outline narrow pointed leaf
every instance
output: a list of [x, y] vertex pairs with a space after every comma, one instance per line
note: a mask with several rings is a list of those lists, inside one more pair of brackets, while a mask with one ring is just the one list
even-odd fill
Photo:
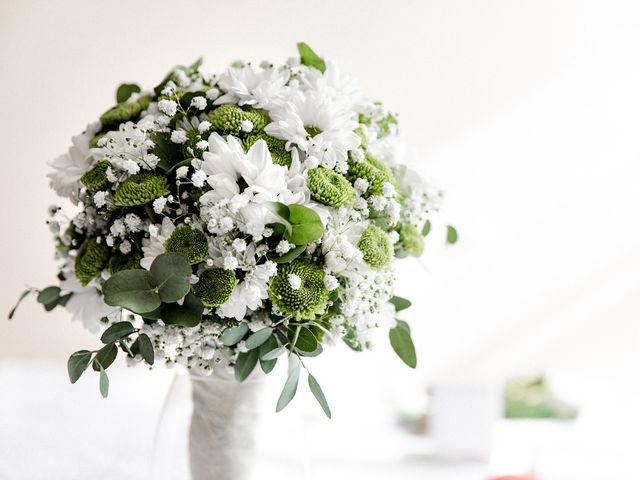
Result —
[[245, 343], [247, 349], [251, 350], [256, 348], [260, 346], [270, 338], [273, 332], [273, 328], [266, 327], [257, 331], [248, 337]]
[[234, 371], [236, 380], [240, 382], [244, 381], [251, 373], [254, 369], [258, 361], [258, 350], [249, 350], [251, 351], [240, 353], [238, 356], [235, 367]]
[[308, 384], [311, 391], [318, 402], [329, 419], [331, 417], [331, 411], [323, 392], [319, 384], [313, 375], [309, 374], [308, 377]]
[[275, 366], [277, 362], [277, 356], [273, 358], [263, 358], [263, 356], [267, 356], [271, 351], [278, 350], [278, 342], [275, 335], [271, 335], [268, 340], [259, 347], [259, 357], [260, 365], [264, 373], [268, 374], [272, 371]]
[[290, 371], [286, 382], [277, 403], [276, 412], [279, 412], [285, 408], [289, 404], [296, 394], [300, 372], [300, 368], [299, 365], [295, 365]]
[[107, 398], [109, 391], [109, 380], [107, 375], [104, 369], [100, 369], [100, 374], [99, 387], [101, 395], [105, 398]]
[[303, 42], [299, 42], [297, 46], [301, 61], [302, 64], [308, 66], [312, 67], [324, 73], [326, 69], [326, 64], [324, 60], [315, 53], [311, 47], [307, 44]]
[[417, 361], [415, 349], [408, 326], [405, 322], [398, 321], [398, 325], [389, 331], [389, 336], [392, 347], [401, 360], [411, 368], [415, 368], [417, 364]]
[[101, 337], [101, 341], [105, 344], [107, 344], [131, 334], [136, 330], [134, 326], [128, 321], [124, 321], [122, 322], [118, 322], [113, 324], [105, 330]]
[[410, 307], [411, 306], [411, 302], [409, 300], [402, 297], [396, 296], [394, 296], [388, 301], [394, 305], [396, 312], [398, 312], [406, 309]]
[[8, 319], [11, 320], [15, 314], [16, 311], [21, 302], [32, 292], [32, 289], [28, 289], [24, 291], [23, 291], [19, 297], [18, 300], [14, 306], [11, 310], [8, 315]]

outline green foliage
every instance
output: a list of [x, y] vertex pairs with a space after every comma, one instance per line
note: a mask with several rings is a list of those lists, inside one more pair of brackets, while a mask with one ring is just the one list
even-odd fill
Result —
[[318, 347], [319, 343], [312, 331], [308, 328], [304, 327], [299, 327], [295, 333], [291, 332], [290, 337], [292, 344], [295, 340], [294, 348], [302, 352], [311, 353], [315, 351]]
[[13, 308], [10, 311], [8, 315], [8, 319], [11, 320], [15, 314], [16, 311], [21, 302], [30, 294], [34, 291], [34, 290], [30, 288], [22, 292]]
[[236, 380], [239, 382], [243, 382], [251, 373], [254, 369], [258, 361], [258, 356], [259, 354], [257, 349], [246, 352], [240, 353], [237, 358], [234, 370]]
[[300, 368], [299, 363], [295, 363], [290, 369], [289, 374], [277, 403], [276, 412], [279, 412], [285, 408], [289, 404], [296, 394], [300, 372]]
[[122, 123], [132, 120], [139, 116], [141, 112], [147, 109], [152, 99], [151, 96], [144, 96], [133, 102], [127, 102], [119, 103], [114, 106], [101, 115], [100, 120], [103, 126], [110, 127], [116, 127]]
[[212, 129], [224, 135], [233, 135], [237, 137], [241, 137], [245, 136], [250, 132], [245, 132], [240, 125], [244, 121], [250, 121], [253, 126], [251, 133], [261, 131], [270, 121], [268, 114], [263, 110], [254, 109], [249, 107], [242, 108], [235, 104], [230, 103], [226, 104], [222, 104], [209, 114], [208, 118], [211, 123]]
[[111, 167], [111, 163], [107, 160], [102, 160], [98, 162], [79, 179], [89, 190], [98, 190], [106, 187], [108, 183], [107, 174], [107, 170]]
[[[271, 335], [259, 348], [258, 352], [259, 356], [260, 365], [263, 371], [267, 374], [271, 372], [275, 366], [277, 362], [277, 355], [272, 358], [268, 355], [278, 349], [278, 343], [277, 339], [275, 335]], [[279, 347], [281, 348], [280, 353], [286, 350], [284, 347]]]
[[39, 292], [37, 298], [37, 302], [38, 302], [44, 305], [49, 304], [56, 301], [60, 296], [61, 289], [56, 286], [47, 287]]
[[168, 171], [178, 163], [183, 160], [181, 146], [175, 143], [170, 141], [170, 134], [165, 132], [153, 132], [150, 137], [154, 144], [152, 151], [160, 160], [158, 164], [158, 167], [166, 171]]
[[419, 257], [423, 254], [424, 248], [424, 242], [423, 237], [413, 224], [403, 223], [398, 226], [397, 230], [399, 234], [400, 245], [403, 250], [414, 257]]
[[398, 312], [404, 310], [408, 308], [412, 305], [410, 301], [408, 299], [401, 297], [397, 296], [393, 296], [389, 301], [394, 305], [396, 312]]
[[236, 284], [236, 277], [234, 271], [220, 268], [211, 268], [200, 273], [199, 280], [192, 288], [194, 294], [198, 296], [206, 306], [215, 307], [219, 306], [226, 302], [231, 296]]
[[350, 182], [342, 175], [332, 170], [322, 167], [312, 169], [308, 170], [308, 176], [307, 185], [313, 198], [324, 204], [337, 208], [345, 206], [352, 205], [356, 198], [356, 194]]
[[81, 246], [78, 252], [75, 262], [75, 273], [81, 284], [85, 286], [94, 278], [100, 274], [108, 262], [109, 256], [109, 250], [107, 246], [102, 243], [98, 243], [94, 237], [86, 240]]
[[458, 235], [457, 231], [455, 227], [449, 225], [448, 227], [447, 225], [447, 243], [450, 244], [455, 244], [458, 240]]
[[153, 365], [155, 357], [153, 345], [150, 339], [147, 334], [141, 333], [138, 337], [132, 346], [142, 357], [147, 364]]
[[247, 349], [250, 350], [260, 347], [263, 344], [271, 337], [273, 333], [273, 329], [269, 327], [265, 327], [257, 331], [248, 337], [245, 343]]
[[[285, 314], [292, 315], [299, 319], [314, 319], [316, 315], [325, 313], [330, 295], [324, 284], [324, 271], [321, 266], [305, 260], [297, 259], [290, 263], [278, 265], [278, 272], [272, 279], [268, 293], [271, 300]], [[290, 274], [294, 274], [301, 278], [300, 288], [293, 289], [288, 279]]]
[[327, 401], [323, 392], [319, 384], [313, 375], [312, 376], [309, 372], [308, 377], [308, 384], [311, 391], [323, 410], [327, 417], [331, 419], [331, 411]]
[[159, 295], [156, 290], [154, 281], [151, 273], [145, 270], [125, 270], [116, 273], [112, 276], [104, 283], [102, 291], [105, 303], [112, 306], [118, 306], [139, 314], [153, 311], [161, 305], [161, 300]]
[[395, 327], [389, 331], [389, 338], [392, 347], [401, 360], [411, 368], [416, 368], [417, 362], [415, 348], [411, 336], [409, 327], [407, 323], [398, 319], [396, 327]]
[[118, 349], [114, 343], [110, 343], [102, 347], [96, 354], [92, 366], [95, 371], [100, 371], [100, 369], [106, 369], [113, 363], [117, 356]]
[[114, 202], [116, 206], [124, 206], [128, 207], [132, 206], [143, 205], [163, 195], [169, 193], [167, 179], [163, 176], [156, 175], [151, 173], [142, 173], [127, 178], [123, 183], [118, 186], [114, 196]]
[[244, 336], [249, 330], [248, 324], [243, 322], [236, 326], [226, 329], [222, 334], [220, 338], [221, 342], [226, 346], [232, 346], [236, 344], [241, 341]]
[[302, 64], [316, 69], [323, 73], [324, 73], [326, 69], [326, 65], [325, 61], [314, 52], [310, 46], [303, 42], [299, 42], [297, 46], [300, 58]]
[[285, 226], [284, 238], [288, 241], [296, 245], [304, 245], [319, 239], [322, 235], [324, 228], [321, 220], [318, 214], [311, 209], [303, 206], [294, 204], [288, 206], [279, 202], [265, 202], [265, 206], [280, 218], [280, 223]]
[[429, 233], [431, 229], [431, 224], [430, 220], [426, 220], [426, 221], [422, 229], [422, 233], [423, 237], [426, 237]]
[[72, 384], [76, 382], [82, 375], [89, 365], [92, 356], [92, 352], [85, 350], [81, 350], [72, 354], [69, 359], [67, 364], [67, 368], [69, 377]]
[[201, 262], [207, 258], [208, 254], [208, 246], [207, 239], [203, 232], [197, 229], [186, 226], [175, 228], [169, 238], [165, 241], [164, 246], [168, 252], [175, 252], [183, 254], [188, 259], [190, 264], [196, 264]]
[[191, 288], [190, 281], [192, 271], [189, 262], [184, 254], [169, 251], [156, 257], [150, 268], [150, 273], [156, 286], [158, 294], [162, 302], [169, 303], [176, 302], [185, 297]]
[[141, 92], [141, 88], [136, 84], [130, 84], [124, 83], [119, 85], [116, 92], [116, 99], [117, 103], [121, 103], [126, 101], [130, 98], [132, 94]]
[[99, 386], [100, 392], [103, 397], [103, 398], [107, 398], [109, 390], [109, 380], [107, 375], [104, 369], [100, 369], [100, 375]]
[[136, 331], [135, 327], [131, 323], [127, 321], [122, 321], [114, 323], [107, 328], [103, 333], [101, 337], [101, 341], [105, 344], [109, 344], [115, 341], [128, 336]]
[[185, 298], [182, 305], [178, 305], [177, 303], [165, 304], [162, 308], [161, 317], [164, 323], [171, 325], [177, 325], [185, 327], [194, 327], [200, 323], [204, 309], [204, 306], [198, 297], [190, 293]]
[[394, 252], [393, 247], [388, 235], [380, 228], [370, 223], [362, 233], [357, 246], [362, 251], [364, 261], [375, 269], [380, 269], [389, 265], [393, 259]]

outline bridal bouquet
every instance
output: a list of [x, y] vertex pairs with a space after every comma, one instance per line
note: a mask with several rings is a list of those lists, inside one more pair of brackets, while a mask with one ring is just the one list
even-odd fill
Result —
[[[415, 368], [416, 357], [408, 325], [395, 317], [410, 301], [394, 295], [394, 266], [396, 259], [423, 254], [423, 238], [430, 230], [430, 213], [437, 210], [441, 195], [400, 163], [402, 153], [396, 116], [363, 94], [353, 79], [300, 43], [299, 56], [283, 65], [236, 63], [217, 76], [203, 72], [200, 62], [175, 68], [151, 91], [131, 83], [117, 88], [117, 103], [73, 140], [73, 147], [52, 162], [51, 187], [78, 207], [74, 216], [66, 217], [59, 207], [51, 207], [49, 225], [54, 235], [60, 267], [58, 285], [34, 291], [47, 311], [62, 305], [94, 332], [101, 332], [102, 348], [72, 353], [67, 365], [73, 383], [90, 367], [99, 373], [100, 392], [106, 397], [110, 385], [105, 371], [120, 353], [132, 362], [180, 364], [204, 376], [218, 369], [233, 368], [238, 382], [247, 378], [258, 364], [268, 374], [282, 355], [289, 358], [289, 375], [276, 408], [281, 411], [295, 395], [304, 358], [320, 355], [324, 346], [342, 340], [354, 350], [370, 348], [373, 329], [386, 328], [393, 348], [405, 363]], [[308, 385], [327, 415], [331, 412], [317, 380], [309, 373]], [[455, 229], [448, 227], [449, 242], [455, 242]]]

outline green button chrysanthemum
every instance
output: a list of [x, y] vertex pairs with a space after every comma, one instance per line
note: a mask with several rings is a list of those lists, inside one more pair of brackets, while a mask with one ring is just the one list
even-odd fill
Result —
[[262, 130], [271, 121], [268, 115], [264, 110], [252, 109], [253, 108], [244, 109], [235, 104], [223, 104], [210, 113], [208, 118], [212, 125], [212, 129], [227, 135], [229, 134], [239, 136], [247, 133], [242, 127], [242, 121], [250, 121], [253, 127], [250, 132], [257, 132]]
[[98, 143], [106, 134], [106, 132], [98, 132], [89, 142], [90, 149], [91, 148], [96, 148], [98, 147]]
[[404, 223], [399, 225], [397, 230], [399, 234], [400, 245], [403, 250], [412, 256], [419, 257], [422, 255], [424, 248], [424, 241], [423, 237], [416, 227], [411, 224]]
[[271, 154], [273, 163], [279, 165], [287, 167], [291, 166], [291, 154], [285, 148], [286, 141], [272, 137], [263, 132], [253, 133], [247, 136], [244, 143], [245, 150], [249, 150], [257, 141], [262, 139], [266, 142], [268, 149]]
[[[283, 313], [293, 316], [298, 319], [312, 320], [317, 315], [323, 314], [326, 310], [330, 297], [330, 292], [325, 286], [324, 281], [325, 273], [322, 267], [318, 265], [305, 260], [294, 260], [293, 262], [279, 265], [277, 273], [271, 281], [268, 293], [270, 299]], [[292, 277], [298, 282], [292, 286]]]
[[119, 103], [108, 110], [100, 117], [100, 122], [105, 126], [116, 126], [122, 123], [135, 118], [144, 110], [147, 109], [152, 99], [150, 96], [144, 96], [133, 102], [125, 102]]
[[332, 170], [322, 167], [312, 169], [308, 170], [308, 176], [307, 185], [313, 198], [324, 204], [335, 207], [341, 207], [351, 205], [355, 200], [356, 196], [355, 191], [349, 181], [342, 175]]
[[75, 263], [75, 275], [83, 286], [86, 286], [91, 280], [99, 275], [106, 265], [109, 257], [109, 250], [107, 246], [96, 241], [95, 238], [85, 240], [78, 252]]
[[202, 271], [199, 276], [199, 280], [192, 288], [195, 295], [200, 298], [203, 304], [209, 307], [216, 307], [222, 305], [230, 298], [236, 283], [236, 278], [233, 270], [227, 270], [220, 268], [213, 268]]
[[394, 253], [393, 246], [389, 237], [384, 230], [372, 224], [366, 227], [361, 236], [358, 243], [358, 248], [362, 251], [364, 261], [375, 269], [380, 269], [389, 265], [393, 259]]
[[164, 246], [167, 252], [175, 252], [184, 254], [191, 264], [196, 264], [206, 259], [208, 255], [208, 242], [206, 236], [202, 231], [186, 226], [175, 229], [169, 238], [165, 241]]
[[108, 265], [109, 273], [114, 274], [120, 271], [124, 270], [128, 270], [141, 269], [140, 261], [142, 257], [139, 252], [133, 252], [133, 253], [126, 255], [118, 253], [113, 256], [109, 261]]
[[117, 189], [114, 196], [114, 203], [118, 206], [131, 206], [142, 205], [151, 201], [165, 194], [169, 193], [167, 179], [164, 177], [149, 173], [144, 173], [131, 176], [122, 183]]
[[388, 166], [369, 155], [367, 155], [364, 160], [360, 162], [350, 161], [348, 173], [353, 179], [358, 178], [362, 178], [367, 180], [369, 184], [368, 193], [374, 195], [381, 195], [384, 184], [388, 182], [393, 183], [393, 174]]
[[111, 167], [111, 163], [107, 160], [103, 160], [98, 162], [80, 178], [81, 182], [89, 189], [93, 190], [97, 190], [103, 188], [107, 185], [107, 169]]

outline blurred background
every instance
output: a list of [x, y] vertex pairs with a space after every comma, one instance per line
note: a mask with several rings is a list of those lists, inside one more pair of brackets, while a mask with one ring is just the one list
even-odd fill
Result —
[[[396, 2], [388, 0], [159, 1], [0, 1], [0, 34], [3, 158], [0, 311], [8, 312], [25, 286], [49, 286], [56, 273], [51, 238], [45, 222], [47, 207], [58, 200], [46, 184], [47, 162], [67, 149], [71, 137], [112, 105], [116, 86], [126, 80], [153, 87], [171, 66], [204, 57], [208, 70], [220, 70], [234, 60], [281, 62], [296, 54], [295, 42], [304, 41], [357, 77], [365, 92], [396, 110], [411, 153], [411, 164], [447, 192], [442, 217], [459, 229], [459, 243], [445, 246], [445, 230], [432, 231], [421, 263], [407, 261], [399, 268], [397, 293], [415, 302], [403, 317], [411, 324], [419, 358], [417, 371], [406, 369], [389, 348], [382, 332], [374, 352], [357, 354], [338, 346], [312, 365], [334, 410], [333, 421], [324, 420], [312, 397], [303, 391], [285, 412], [267, 417], [271, 442], [261, 458], [263, 478], [326, 478], [338, 479], [419, 478], [484, 480], [508, 475], [541, 480], [616, 480], [640, 478], [637, 450], [640, 433], [640, 225], [638, 221], [640, 161], [640, 2], [615, 0], [429, 0]], [[173, 371], [114, 368], [110, 399], [100, 399], [94, 375], [68, 385], [66, 362], [70, 353], [98, 342], [60, 309], [46, 315], [33, 299], [24, 303], [13, 321], [0, 320], [0, 479], [145, 478], [156, 424]], [[269, 378], [264, 401], [271, 412], [286, 375], [284, 370]]]

